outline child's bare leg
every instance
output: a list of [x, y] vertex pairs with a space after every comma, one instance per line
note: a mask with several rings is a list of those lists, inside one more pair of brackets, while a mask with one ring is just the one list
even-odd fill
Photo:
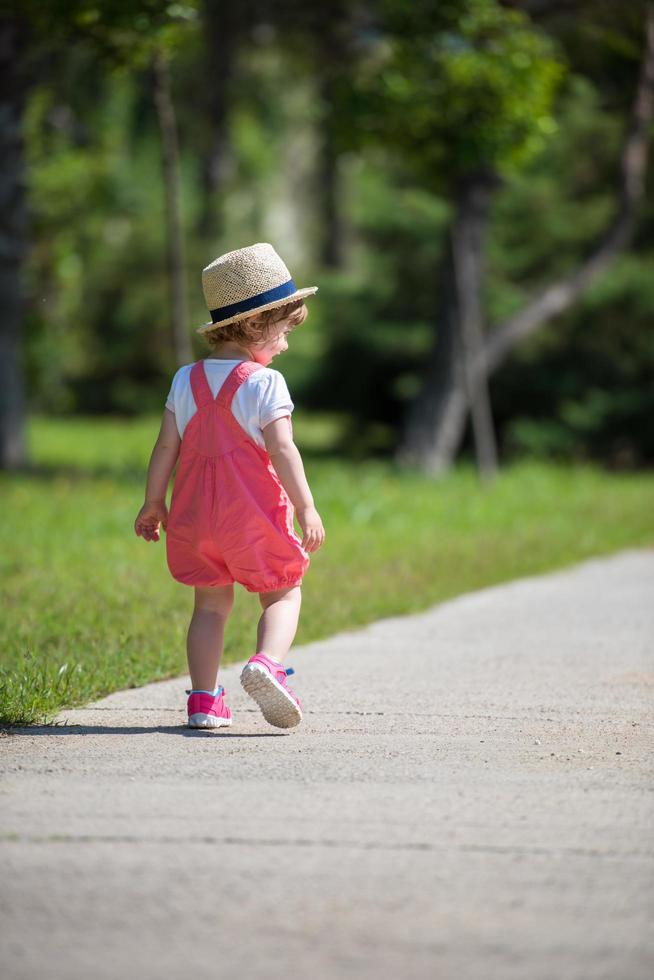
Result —
[[194, 690], [215, 691], [219, 664], [222, 657], [225, 625], [233, 606], [234, 598], [233, 585], [215, 588], [196, 588], [194, 612], [189, 626], [187, 638], [187, 654], [192, 686]]
[[260, 593], [259, 596], [263, 612], [258, 624], [256, 653], [264, 653], [281, 663], [289, 650], [297, 630], [301, 603], [301, 586], [294, 587], [283, 589], [272, 592]]

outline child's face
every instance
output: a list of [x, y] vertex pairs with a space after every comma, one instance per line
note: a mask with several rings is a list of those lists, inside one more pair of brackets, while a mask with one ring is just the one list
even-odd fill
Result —
[[267, 367], [275, 356], [284, 352], [288, 349], [288, 344], [287, 337], [293, 327], [286, 321], [280, 321], [275, 327], [275, 332], [264, 344], [252, 349], [252, 355], [254, 361]]

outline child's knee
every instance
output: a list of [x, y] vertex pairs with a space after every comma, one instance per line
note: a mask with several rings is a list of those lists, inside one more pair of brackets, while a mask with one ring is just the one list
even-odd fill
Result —
[[270, 592], [259, 593], [259, 597], [261, 605], [264, 610], [272, 604], [276, 602], [283, 601], [289, 604], [301, 605], [301, 586], [298, 585]]
[[229, 615], [233, 607], [234, 601], [234, 590], [232, 585], [216, 588], [195, 588], [195, 608], [207, 612], [211, 612], [225, 617]]

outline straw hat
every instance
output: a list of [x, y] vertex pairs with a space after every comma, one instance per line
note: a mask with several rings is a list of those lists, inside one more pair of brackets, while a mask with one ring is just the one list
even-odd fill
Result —
[[253, 314], [272, 309], [303, 298], [318, 291], [316, 286], [298, 289], [288, 269], [271, 244], [267, 243], [256, 244], [229, 252], [217, 258], [202, 271], [202, 286], [205, 299], [212, 319], [196, 330], [201, 333], [235, 322]]

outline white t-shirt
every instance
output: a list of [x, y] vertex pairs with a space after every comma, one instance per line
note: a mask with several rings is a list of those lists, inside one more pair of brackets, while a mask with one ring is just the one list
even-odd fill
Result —
[[[231, 402], [232, 413], [237, 421], [257, 444], [266, 448], [262, 429], [268, 424], [285, 416], [290, 416], [294, 408], [284, 377], [276, 370], [266, 367], [262, 367], [250, 375], [238, 388]], [[197, 410], [190, 382], [190, 374], [193, 364], [188, 364], [180, 368], [175, 374], [165, 406], [175, 414], [177, 428], [181, 439], [188, 423]], [[204, 362], [206, 375], [213, 397], [216, 397], [227, 377], [242, 358], [230, 359], [206, 358]]]

